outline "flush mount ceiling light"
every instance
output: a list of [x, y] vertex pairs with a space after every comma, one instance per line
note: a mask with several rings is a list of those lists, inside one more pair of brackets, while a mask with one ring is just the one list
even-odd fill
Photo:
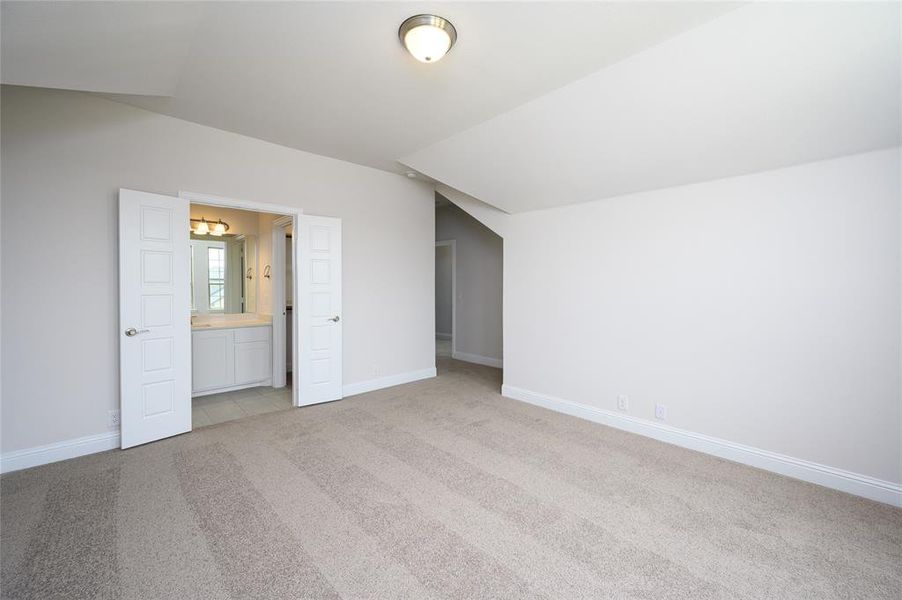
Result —
[[399, 31], [399, 38], [402, 44], [414, 58], [423, 63], [437, 62], [449, 51], [456, 41], [457, 33], [453, 25], [447, 20], [438, 16], [426, 14], [421, 14], [406, 19], [401, 25]]

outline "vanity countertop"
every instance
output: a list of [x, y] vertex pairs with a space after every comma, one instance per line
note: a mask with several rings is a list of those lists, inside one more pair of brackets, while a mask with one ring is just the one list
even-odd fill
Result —
[[192, 331], [204, 331], [226, 329], [244, 328], [251, 327], [270, 327], [272, 324], [270, 320], [256, 319], [236, 319], [234, 320], [224, 320], [216, 322], [211, 322], [195, 324], [191, 326]]

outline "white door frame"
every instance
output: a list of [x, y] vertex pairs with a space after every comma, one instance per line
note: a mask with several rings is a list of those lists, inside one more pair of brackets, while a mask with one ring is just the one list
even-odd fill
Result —
[[451, 247], [451, 269], [452, 315], [451, 339], [452, 353], [452, 357], [456, 352], [457, 333], [456, 326], [457, 324], [456, 309], [456, 240], [452, 239], [450, 240], [438, 240], [434, 243], [436, 247], [447, 246]]
[[[302, 208], [283, 205], [237, 199], [188, 191], [179, 191], [178, 197], [185, 199], [188, 204], [197, 203], [206, 205], [282, 215], [286, 216], [285, 224], [290, 223], [294, 231], [298, 232], [298, 217], [304, 213]], [[281, 323], [281, 334], [282, 344], [280, 356], [282, 367], [282, 386], [285, 386], [285, 373], [286, 349], [284, 345], [285, 335], [285, 317], [284, 313], [285, 299], [284, 286], [279, 301], [273, 296], [274, 308], [280, 300], [283, 312], [279, 316], [273, 315], [273, 368], [275, 373], [277, 362], [276, 349], [277, 321]], [[292, 355], [292, 364], [298, 364], [298, 323], [296, 318], [293, 324], [294, 329]], [[284, 224], [277, 227], [274, 220], [273, 227], [273, 238], [278, 228], [282, 235], [281, 251], [283, 267], [279, 274], [284, 281], [284, 248]], [[292, 379], [292, 406], [300, 406], [299, 387], [296, 376]], [[299, 295], [299, 284], [296, 272], [292, 278], [292, 304], [297, 307]], [[296, 236], [293, 236], [293, 247], [297, 253]], [[276, 272], [277, 265], [271, 265], [271, 272]], [[274, 245], [272, 255], [276, 257], [276, 249]], [[259, 308], [259, 294], [256, 300]], [[277, 385], [274, 377], [273, 386]]]
[[[272, 225], [271, 273], [278, 273], [278, 276], [272, 279], [272, 324], [273, 330], [272, 387], [277, 388], [285, 387], [287, 379], [286, 341], [287, 315], [285, 280], [286, 267], [291, 257], [286, 255], [286, 229], [294, 225], [294, 218], [290, 216], [284, 216], [273, 220]], [[292, 336], [293, 344], [292, 355], [294, 363], [295, 342], [297, 336]], [[296, 278], [292, 276], [292, 286]], [[292, 244], [292, 255], [295, 249]], [[293, 291], [293, 306], [295, 296]]]

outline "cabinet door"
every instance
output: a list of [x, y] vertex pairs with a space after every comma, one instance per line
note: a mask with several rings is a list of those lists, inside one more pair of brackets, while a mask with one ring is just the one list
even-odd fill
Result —
[[235, 385], [233, 330], [215, 330], [213, 331], [194, 332], [192, 336], [192, 391], [197, 392]]
[[235, 376], [235, 385], [260, 382], [270, 379], [272, 375], [271, 359], [272, 351], [271, 342], [261, 341], [235, 344], [234, 354]]

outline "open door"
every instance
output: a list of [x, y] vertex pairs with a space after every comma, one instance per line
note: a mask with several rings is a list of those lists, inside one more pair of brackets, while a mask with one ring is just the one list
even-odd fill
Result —
[[119, 195], [119, 232], [121, 447], [126, 448], [186, 432], [191, 430], [191, 358], [189, 244], [189, 204], [187, 200], [121, 188]]
[[299, 254], [296, 258], [298, 306], [293, 307], [298, 323], [299, 364], [295, 369], [299, 376], [299, 405], [306, 405], [342, 399], [342, 339], [341, 250], [341, 220], [337, 218], [302, 215], [298, 217], [298, 226], [295, 238], [295, 251]]

